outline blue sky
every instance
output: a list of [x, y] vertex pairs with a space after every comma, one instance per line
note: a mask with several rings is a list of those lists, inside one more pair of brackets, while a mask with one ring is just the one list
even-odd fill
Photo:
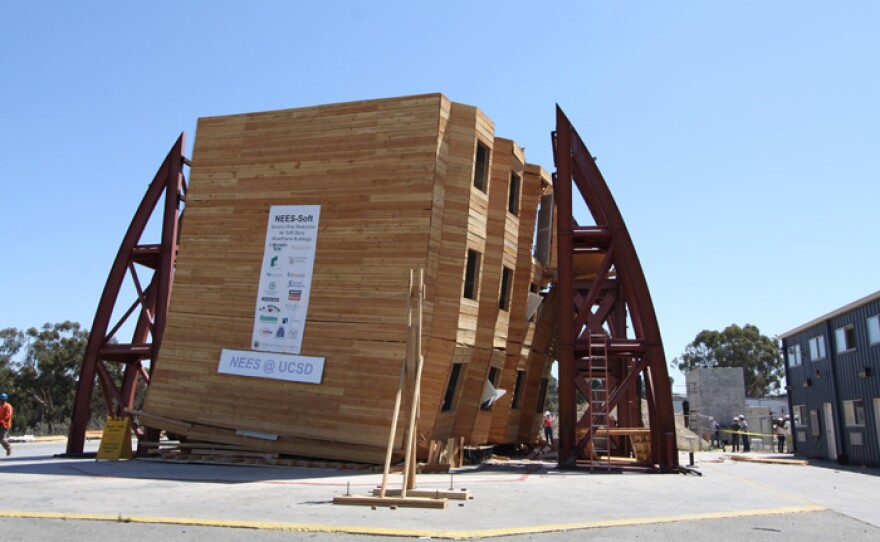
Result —
[[[481, 108], [495, 123], [496, 133], [526, 147], [526, 159], [552, 169], [550, 139], [556, 102], [563, 107], [595, 156], [626, 220], [651, 288], [669, 360], [678, 355], [700, 330], [752, 323], [771, 337], [878, 290], [877, 210], [880, 199], [880, 3], [868, 1], [818, 2], [806, 1], [506, 2], [14, 2], [5, 4], [0, 22], [0, 230], [5, 251], [0, 273], [0, 327], [24, 328], [70, 319], [90, 327], [109, 268], [133, 213], [157, 167], [179, 133], [185, 130], [191, 147], [199, 117], [432, 92]], [[673, 372], [679, 391], [685, 378]]]

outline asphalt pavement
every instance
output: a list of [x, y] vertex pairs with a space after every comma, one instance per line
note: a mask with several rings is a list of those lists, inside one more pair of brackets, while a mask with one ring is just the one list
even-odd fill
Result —
[[[142, 460], [112, 462], [55, 456], [64, 451], [65, 442], [15, 444], [13, 457], [0, 458], [0, 534], [3, 540], [89, 540], [101, 537], [161, 536], [162, 540], [199, 540], [211, 537], [216, 542], [244, 540], [374, 540], [378, 537], [520, 540], [573, 540], [587, 535], [592, 540], [683, 540], [693, 537], [739, 536], [761, 540], [880, 540], [880, 510], [875, 501], [880, 493], [880, 469], [845, 468], [826, 462], [804, 466], [733, 461], [724, 454], [705, 452], [695, 454], [694, 474], [657, 474], [560, 471], [552, 463], [522, 462], [465, 467], [451, 474], [424, 474], [417, 477], [419, 489], [469, 491], [473, 498], [466, 501], [450, 501], [447, 510], [336, 505], [331, 502], [339, 494], [366, 495], [381, 482], [381, 474], [342, 470], [172, 463]], [[400, 477], [392, 475], [391, 486], [399, 485]], [[688, 454], [681, 454], [681, 463], [688, 464]]]

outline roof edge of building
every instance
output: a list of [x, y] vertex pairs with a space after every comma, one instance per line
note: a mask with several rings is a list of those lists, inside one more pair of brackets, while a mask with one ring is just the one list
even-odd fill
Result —
[[777, 335], [780, 339], [784, 339], [801, 332], [825, 321], [840, 315], [860, 306], [867, 304], [880, 298], [880, 290], [869, 295], [859, 299], [799, 326], [791, 330]]

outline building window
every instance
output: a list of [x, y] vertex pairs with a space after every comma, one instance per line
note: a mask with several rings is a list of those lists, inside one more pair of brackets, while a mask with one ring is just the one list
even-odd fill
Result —
[[794, 405], [793, 410], [793, 426], [805, 426], [807, 419], [807, 411], [805, 405]]
[[788, 347], [788, 363], [789, 367], [793, 367], [798, 366], [802, 364], [802, 352], [800, 344], [796, 344]]
[[484, 397], [484, 401], [480, 404], [480, 409], [486, 411], [491, 410], [491, 408], [497, 398], [494, 391], [497, 387], [497, 382], [500, 371], [495, 367], [491, 367], [488, 374], [487, 379], [488, 386], [493, 392], [492, 396], [488, 398]]
[[474, 300], [477, 299], [477, 289], [480, 266], [480, 253], [473, 250], [468, 250], [467, 255], [466, 273], [465, 277], [463, 297]]
[[867, 330], [868, 334], [869, 344], [872, 345], [880, 343], [880, 314], [868, 318], [866, 322], [867, 324]]
[[854, 328], [851, 324], [843, 327], [837, 328], [835, 332], [836, 352], [840, 353], [856, 349]]
[[487, 192], [488, 169], [489, 163], [489, 149], [485, 145], [478, 141], [476, 151], [476, 157], [474, 165], [473, 186], [485, 193]]
[[451, 411], [453, 408], [456, 390], [462, 364], [458, 363], [459, 364], [453, 364], [451, 370], [449, 379], [444, 397], [444, 401], [440, 411], [443, 412]]
[[499, 300], [499, 309], [505, 311], [509, 311], [510, 297], [510, 290], [512, 279], [512, 270], [506, 267], [503, 267], [502, 272], [502, 276]]
[[511, 173], [510, 178], [509, 193], [508, 210], [512, 215], [518, 216], [520, 196], [519, 197], [520, 191], [521, 180], [520, 176], [514, 173]]
[[843, 401], [845, 424], [847, 426], [864, 426], [865, 422], [865, 418], [864, 405], [862, 400]]
[[548, 379], [543, 378], [540, 385], [538, 395], [538, 399], [536, 407], [536, 412], [541, 413], [544, 409], [544, 405], [546, 398], [548, 383]]
[[809, 343], [810, 357], [811, 361], [815, 361], [820, 360], [825, 358], [826, 356], [825, 342], [824, 335], [819, 335], [819, 336], [809, 339]]
[[522, 388], [525, 377], [525, 371], [522, 370], [518, 370], [512, 399], [512, 409], [519, 409], [521, 405], [521, 396]]

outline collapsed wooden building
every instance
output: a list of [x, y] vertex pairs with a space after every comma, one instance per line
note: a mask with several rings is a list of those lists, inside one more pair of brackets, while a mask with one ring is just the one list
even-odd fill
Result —
[[[547, 263], [532, 256], [533, 239], [540, 202], [551, 191], [548, 173], [525, 163], [523, 151], [510, 139], [495, 138], [492, 122], [479, 111], [438, 94], [199, 119], [171, 302], [160, 356], [139, 421], [189, 437], [263, 450], [352, 461], [380, 462], [383, 458], [400, 365], [405, 353], [409, 271], [424, 268], [426, 294], [423, 329], [424, 360], [418, 432], [434, 441], [462, 435], [469, 444], [534, 441], [550, 368], [549, 341], [553, 311], [542, 311], [543, 327], [527, 305], [547, 283]], [[305, 306], [299, 355], [323, 358], [323, 373], [316, 383], [219, 373], [222, 348], [256, 352], [252, 335], [285, 333], [284, 319], [296, 320], [293, 304]], [[265, 260], [287, 253], [267, 246], [266, 231], [272, 206], [315, 206], [315, 251], [310, 285], [296, 272], [281, 272], [260, 289]], [[498, 388], [509, 391], [496, 401], [483, 400], [484, 391]]]
[[[68, 450], [81, 452], [89, 398], [97, 374], [110, 411], [130, 412], [139, 377], [150, 383], [138, 420], [141, 429], [166, 430], [193, 440], [249, 450], [379, 464], [385, 455], [402, 360], [407, 352], [411, 270], [424, 270], [425, 288], [421, 341], [424, 359], [417, 430], [422, 444], [456, 438], [470, 445], [536, 442], [553, 360], [560, 358], [560, 463], [596, 457], [596, 427], [605, 427], [607, 444], [612, 410], [626, 427], [617, 429], [617, 454], [666, 467], [677, 465], [668, 381], [659, 334], [642, 273], [616, 207], [583, 194], [599, 226], [586, 229], [571, 223], [571, 183], [563, 189], [566, 208], [558, 209], [551, 177], [541, 166], [530, 164], [515, 141], [495, 136], [493, 124], [479, 109], [433, 94], [199, 119], [187, 187], [174, 157], [180, 160], [183, 145], [180, 140], [156, 177], [167, 176], [163, 247], [136, 245], [143, 225], [133, 221], [101, 302], [81, 375]], [[114, 344], [109, 313], [123, 276], [137, 262], [159, 271], [146, 288], [137, 285], [142, 312], [131, 344]], [[583, 193], [579, 175], [605, 185], [594, 165], [577, 162], [586, 149], [569, 126], [564, 148], [556, 148], [556, 160]], [[127, 364], [123, 385], [115, 386], [103, 364], [108, 361]], [[185, 227], [173, 207], [185, 197]], [[590, 406], [576, 420], [577, 394]], [[641, 395], [648, 399], [649, 414], [642, 417]], [[393, 449], [401, 457], [405, 445], [399, 437]], [[618, 281], [633, 268], [635, 280]], [[160, 188], [148, 198], [155, 207]]]

